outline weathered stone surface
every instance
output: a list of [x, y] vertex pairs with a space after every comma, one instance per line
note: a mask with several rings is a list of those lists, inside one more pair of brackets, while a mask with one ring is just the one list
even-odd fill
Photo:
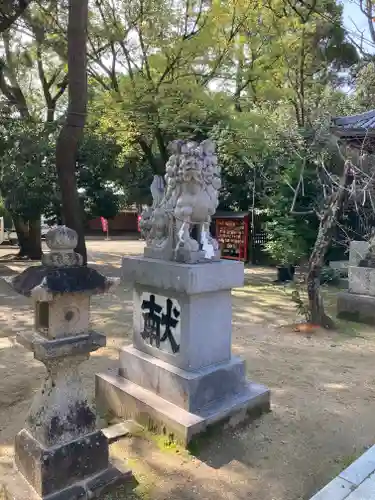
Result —
[[214, 365], [194, 371], [188, 371], [180, 369], [153, 356], [146, 354], [131, 346], [127, 346], [120, 349], [120, 356], [119, 361], [120, 365], [119, 372], [121, 376], [138, 385], [153, 392], [162, 398], [190, 412], [195, 412], [205, 407], [216, 400], [230, 397], [244, 390], [247, 385], [244, 361], [236, 357], [227, 362]]
[[354, 267], [350, 266], [348, 274], [349, 282], [349, 292], [353, 294], [359, 294], [364, 295], [375, 296], [375, 269], [366, 267]]
[[163, 434], [168, 435], [185, 446], [198, 434], [202, 433], [210, 426], [217, 423], [226, 421], [231, 425], [237, 425], [247, 418], [256, 417], [270, 409], [270, 390], [261, 385], [248, 383], [243, 391], [226, 398], [222, 398], [207, 406], [200, 411], [191, 413], [165, 400], [149, 390], [143, 388], [115, 374], [97, 374], [96, 381], [97, 406], [103, 411], [110, 410], [114, 415], [127, 419], [133, 419], [143, 425], [150, 430]]
[[91, 332], [79, 335], [52, 340], [48, 340], [38, 333], [19, 333], [16, 341], [34, 353], [35, 359], [44, 362], [50, 359], [68, 356], [81, 355], [88, 354], [106, 345], [106, 338], [104, 335], [97, 332], [91, 331]]
[[353, 488], [353, 485], [349, 482], [339, 477], [337, 477], [333, 480], [321, 490], [314, 495], [310, 500], [342, 500], [347, 499]]
[[123, 258], [122, 281], [132, 283], [134, 288], [133, 347], [125, 347], [120, 352], [120, 375], [99, 374], [96, 378], [96, 403], [102, 414], [109, 413], [121, 418], [132, 419], [153, 430], [173, 435], [185, 445], [197, 434], [204, 431], [210, 425], [228, 419], [232, 422], [242, 420], [250, 413], [257, 414], [270, 409], [270, 391], [266, 387], [248, 382], [245, 376], [245, 362], [233, 357], [231, 352], [232, 312], [231, 288], [242, 285], [244, 280], [244, 270], [242, 262], [224, 261], [193, 265], [154, 260], [141, 257]]
[[[207, 263], [207, 259], [206, 254], [203, 250], [193, 251], [189, 251], [182, 248], [177, 250], [174, 255], [174, 260], [177, 262], [191, 264], [203, 263]], [[221, 253], [220, 249], [215, 247], [212, 252], [212, 256], [209, 261], [213, 262], [216, 261], [220, 261]]]
[[341, 292], [337, 294], [337, 316], [343, 319], [374, 325], [375, 325], [375, 297], [367, 295], [362, 295], [345, 292]]
[[369, 248], [369, 243], [365, 241], [352, 241], [350, 242], [349, 253], [349, 266], [358, 266], [360, 261], [365, 258]]
[[[113, 491], [113, 488], [128, 481], [132, 479], [132, 475], [131, 471], [127, 470], [119, 469], [110, 465], [108, 468], [97, 475], [91, 478], [86, 481], [87, 496], [88, 500], [90, 499], [103, 498], [103, 496], [108, 494]], [[108, 497], [110, 499], [112, 495]]]
[[108, 291], [110, 287], [117, 283], [116, 278], [107, 278], [94, 269], [84, 266], [58, 268], [43, 266], [32, 266], [12, 279], [12, 285], [17, 292], [26, 296], [31, 296], [34, 289], [40, 286], [48, 293], [54, 294], [73, 293], [77, 293], [100, 294]]
[[375, 268], [375, 232], [374, 228], [372, 228], [370, 238], [369, 236], [368, 243], [368, 250], [364, 258], [360, 260], [358, 266], [361, 267]]
[[35, 302], [35, 329], [43, 335], [51, 339], [66, 337], [74, 335], [78, 335], [89, 330], [90, 322], [90, 297], [88, 293], [72, 293], [56, 295], [49, 293], [45, 293], [41, 287], [36, 287], [32, 292], [32, 297]]
[[[150, 344], [149, 340], [143, 338], [143, 316], [142, 303], [145, 292], [151, 290], [144, 286], [136, 285], [134, 289], [133, 330], [133, 343], [136, 348], [182, 369], [193, 370], [215, 364], [229, 361], [231, 357], [232, 306], [231, 290], [189, 295], [182, 295], [171, 292], [162, 292], [156, 291], [156, 296], [161, 305], [165, 306], [167, 299], [177, 299], [180, 311], [179, 326], [181, 332], [178, 352], [174, 353], [168, 352]], [[164, 294], [159, 296], [158, 292]]]
[[51, 252], [44, 253], [42, 257], [42, 263], [47, 266], [52, 267], [66, 267], [81, 266], [83, 263], [83, 257], [74, 251], [74, 250], [78, 242], [78, 236], [75, 231], [65, 226], [57, 226], [48, 232], [46, 236], [46, 243]]
[[[220, 169], [215, 151], [215, 144], [208, 139], [199, 143], [180, 140], [171, 142], [168, 148], [171, 154], [166, 166], [165, 184], [162, 178], [155, 176], [151, 188], [153, 199], [153, 205], [142, 213], [140, 224], [141, 229], [146, 239], [145, 255], [158, 259], [169, 261], [174, 260], [191, 263], [208, 262], [220, 258], [219, 246], [217, 241], [210, 235], [210, 223], [218, 204], [218, 192], [221, 186]], [[193, 228], [198, 228], [197, 240], [192, 236]]]
[[348, 481], [357, 486], [361, 483], [371, 474], [375, 473], [375, 446], [373, 446], [365, 452], [356, 460], [352, 463], [343, 471], [339, 475], [339, 477]]
[[[77, 233], [64, 226], [53, 229], [47, 236], [47, 244], [52, 251], [42, 261], [47, 265], [27, 269], [13, 280], [13, 285], [18, 292], [34, 299], [36, 332], [18, 335], [18, 341], [34, 353], [34, 357], [45, 364], [47, 371], [43, 385], [33, 400], [24, 428], [15, 438], [15, 462], [18, 468], [19, 479], [25, 479], [42, 500], [90, 500], [97, 497], [103, 489], [123, 475], [110, 467], [108, 459], [108, 442], [104, 434], [96, 428], [96, 415], [88, 401], [80, 372], [80, 364], [89, 358], [90, 353], [107, 344], [105, 336], [90, 330], [89, 319], [90, 295], [105, 292], [120, 280], [108, 279], [95, 270], [77, 265], [81, 259], [72, 251], [77, 243]], [[3, 493], [12, 499], [14, 482], [9, 482]], [[29, 492], [21, 498], [31, 500], [35, 495]]]
[[77, 293], [68, 293], [58, 297], [58, 300], [53, 300], [49, 305], [49, 337], [56, 338], [68, 336], [85, 332], [89, 329], [90, 323], [90, 298], [87, 294]]
[[[81, 481], [74, 485], [58, 491], [49, 495], [40, 496], [19, 472], [15, 468], [11, 471], [7, 470], [6, 473], [1, 475], [0, 486], [0, 500], [89, 500], [111, 498], [111, 494], [115, 492], [118, 487], [133, 478], [131, 472], [123, 467], [119, 468], [109, 465], [109, 467], [95, 475]], [[0, 473], [2, 472], [0, 467]]]
[[125, 437], [129, 437], [141, 434], [143, 433], [143, 429], [140, 425], [133, 421], [125, 421], [110, 425], [109, 426], [101, 429], [110, 445], [121, 438]]
[[1, 477], [0, 484], [0, 500], [88, 500], [87, 494], [83, 484], [73, 486], [50, 495], [42, 496], [39, 495], [19, 472], [15, 467], [13, 471], [6, 471], [7, 473]]
[[[175, 261], [179, 263], [194, 264], [203, 263], [207, 263], [206, 253], [202, 250], [194, 251], [189, 251], [181, 249], [176, 251], [172, 246], [165, 246], [161, 249], [157, 248], [151, 248], [145, 247], [144, 252], [144, 256], [145, 258], [166, 260]], [[213, 252], [213, 257], [209, 261], [220, 261], [221, 251], [218, 249]]]
[[315, 495], [309, 500], [373, 500], [375, 492], [375, 446], [374, 445], [350, 465]]
[[349, 261], [347, 260], [343, 261], [331, 261], [329, 264], [330, 267], [338, 272], [341, 278], [347, 278], [348, 274]]
[[16, 463], [19, 470], [41, 497], [66, 488], [107, 468], [109, 458], [107, 440], [101, 431], [97, 431], [82, 438], [54, 448], [45, 448], [26, 431], [22, 430], [16, 437], [15, 443]]
[[243, 286], [244, 280], [244, 266], [242, 262], [222, 260], [218, 262], [212, 262], [209, 264], [186, 264], [171, 262], [158, 261], [158, 260], [136, 256], [122, 258], [122, 278], [123, 282], [134, 284], [143, 285], [149, 289], [155, 288], [162, 294], [174, 292], [191, 295], [224, 290], [230, 290], [234, 288]]
[[80, 365], [84, 360], [88, 359], [88, 355], [77, 355], [75, 356], [49, 359], [44, 361], [47, 367], [47, 371], [43, 385], [34, 398], [26, 422], [26, 427], [35, 439], [39, 441], [44, 447], [51, 447], [67, 443], [91, 433], [95, 430], [95, 415], [88, 402], [87, 397], [80, 373]]
[[47, 233], [45, 238], [47, 245], [52, 251], [67, 252], [74, 250], [78, 243], [78, 236], [76, 231], [64, 225], [60, 225], [53, 228]]
[[372, 500], [375, 496], [375, 474], [368, 478], [354, 491], [347, 497], [347, 500]]
[[51, 267], [61, 268], [62, 267], [67, 267], [82, 266], [83, 262], [83, 259], [81, 255], [74, 252], [65, 253], [63, 252], [56, 252], [52, 251], [48, 253], [42, 255], [42, 264]]

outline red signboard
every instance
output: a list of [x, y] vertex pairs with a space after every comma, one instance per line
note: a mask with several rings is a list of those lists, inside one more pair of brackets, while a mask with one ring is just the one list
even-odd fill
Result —
[[235, 217], [231, 218], [228, 216], [222, 218], [218, 217], [216, 219], [216, 238], [220, 244], [221, 252], [221, 257], [224, 259], [228, 259], [244, 261], [248, 261], [248, 235], [249, 231], [248, 224], [248, 215], [241, 217]]
[[102, 229], [103, 232], [108, 232], [108, 220], [106, 218], [102, 217], [100, 217], [101, 221]]

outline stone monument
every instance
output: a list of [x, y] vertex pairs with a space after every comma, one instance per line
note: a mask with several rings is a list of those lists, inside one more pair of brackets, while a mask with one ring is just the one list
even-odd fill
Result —
[[[153, 430], [166, 434], [185, 445], [197, 434], [205, 430], [208, 425], [233, 417], [232, 422], [240, 421], [250, 413], [258, 414], [270, 408], [270, 392], [266, 387], [247, 381], [244, 361], [231, 354], [232, 312], [231, 288], [243, 286], [244, 268], [241, 262], [220, 260], [219, 246], [209, 233], [210, 221], [218, 204], [218, 191], [221, 185], [219, 168], [214, 145], [210, 140], [200, 144], [178, 141], [170, 145], [172, 154], [166, 168], [166, 186], [163, 196], [157, 196], [151, 209], [146, 212], [142, 222], [143, 228], [147, 236], [144, 256], [122, 258], [122, 279], [134, 287], [133, 345], [121, 348], [118, 373], [96, 375], [96, 403], [102, 412], [126, 419], [133, 419]], [[191, 235], [195, 225], [197, 240]]]
[[374, 232], [368, 242], [351, 242], [348, 273], [348, 278], [349, 284], [347, 292], [339, 292], [337, 302], [337, 313], [339, 318], [375, 325], [375, 237]]
[[118, 279], [105, 277], [95, 270], [82, 265], [82, 257], [73, 251], [77, 244], [77, 233], [64, 226], [59, 226], [47, 233], [46, 242], [51, 251], [43, 256], [42, 265], [30, 267], [11, 281], [17, 292], [33, 299], [35, 312], [35, 331], [30, 333], [20, 333], [17, 337], [18, 342], [34, 353], [34, 357], [45, 365], [47, 370], [43, 385], [33, 401], [24, 427], [17, 435], [15, 441], [15, 472], [4, 479], [2, 498], [17, 500], [87, 500], [97, 498], [107, 486], [125, 478], [124, 473], [110, 465], [107, 439], [96, 426], [96, 416], [87, 399], [80, 376], [80, 364], [89, 358], [91, 352], [106, 345], [105, 336], [90, 329], [90, 295], [104, 293], [117, 284]]
[[365, 258], [369, 248], [369, 242], [367, 241], [358, 241], [352, 240], [354, 241], [350, 241], [349, 248], [349, 259], [348, 266], [358, 266], [359, 262]]
[[[218, 191], [221, 186], [220, 173], [212, 141], [206, 140], [199, 145], [193, 142], [175, 141], [169, 146], [169, 150], [172, 154], [166, 166], [165, 185], [165, 192], [156, 175], [151, 190], [154, 201], [151, 209], [145, 211], [141, 220], [140, 226], [146, 237], [146, 246], [144, 256], [156, 259], [189, 263], [205, 262], [207, 260], [220, 260], [219, 244], [210, 236], [210, 228], [211, 216], [215, 213], [218, 202]], [[191, 234], [193, 227], [198, 232], [198, 242]]]

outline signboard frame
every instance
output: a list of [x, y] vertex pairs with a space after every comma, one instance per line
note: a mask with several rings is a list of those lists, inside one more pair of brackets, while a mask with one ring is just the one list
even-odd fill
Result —
[[[249, 262], [249, 213], [217, 213], [214, 218], [215, 226], [215, 232], [216, 238], [219, 242], [221, 250], [221, 258], [223, 259], [236, 260], [244, 262]], [[233, 234], [227, 234], [225, 242], [225, 227]], [[240, 239], [236, 238], [236, 233], [240, 233]], [[227, 247], [226, 248], [225, 243], [232, 246]]]

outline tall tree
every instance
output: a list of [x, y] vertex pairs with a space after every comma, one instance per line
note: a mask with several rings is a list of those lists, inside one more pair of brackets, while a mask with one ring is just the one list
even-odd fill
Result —
[[78, 153], [79, 143], [82, 138], [86, 119], [87, 105], [87, 63], [86, 48], [88, 17], [88, 0], [69, 0], [68, 35], [68, 90], [69, 100], [66, 120], [59, 135], [56, 146], [56, 164], [62, 200], [62, 215], [65, 224], [75, 230], [78, 234], [77, 252], [81, 254], [86, 264], [87, 257], [82, 216], [82, 211], [77, 190], [76, 173], [76, 162]]
[[202, 94], [215, 79], [223, 64], [227, 61], [237, 35], [258, 3], [254, 0], [248, 2], [241, 0], [220, 1], [212, 3], [205, 0], [183, 0], [176, 2], [169, 0], [158, 0], [154, 2], [139, 0], [130, 3], [125, 1], [102, 0], [94, 2], [96, 7], [90, 20], [89, 53], [89, 74], [106, 89], [117, 107], [122, 113], [123, 123], [128, 122], [138, 145], [154, 172], [162, 174], [167, 157], [167, 144], [169, 137], [165, 130], [166, 124], [161, 113], [161, 107], [167, 102], [175, 104], [175, 110], [186, 109], [186, 115], [196, 103], [196, 96], [201, 99]]
[[[51, 47], [49, 41], [51, 37], [50, 27], [43, 10], [42, 4], [34, 4], [22, 13], [17, 24], [0, 35], [0, 93], [1, 119], [8, 130], [12, 130], [12, 122], [22, 120], [25, 124], [15, 123], [16, 139], [23, 129], [26, 134], [31, 131], [31, 136], [35, 133], [35, 137], [43, 137], [39, 130], [39, 122], [51, 123], [55, 118], [55, 113], [67, 87], [67, 77], [64, 68], [65, 64], [58, 52]], [[13, 191], [11, 200], [6, 200], [10, 195], [10, 191], [5, 189], [5, 183], [0, 183], [0, 190], [8, 208], [17, 206], [16, 210], [11, 209], [14, 225], [17, 232], [20, 250], [19, 255], [23, 257], [40, 258], [42, 252], [41, 245], [40, 211], [34, 209], [43, 205], [39, 202], [32, 208], [22, 211], [26, 207], [24, 198], [15, 202]], [[6, 155], [2, 160], [2, 176], [4, 180], [10, 178], [14, 165], [11, 161], [12, 155]], [[30, 194], [30, 206], [38, 198]], [[44, 150], [43, 145], [39, 151]], [[33, 162], [28, 162], [29, 167]]]

